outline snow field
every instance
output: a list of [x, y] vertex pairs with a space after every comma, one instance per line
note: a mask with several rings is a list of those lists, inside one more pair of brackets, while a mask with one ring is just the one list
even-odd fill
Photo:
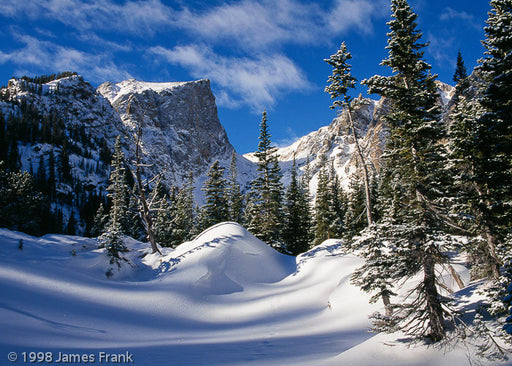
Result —
[[[467, 365], [464, 349], [446, 353], [433, 347], [417, 346], [410, 348], [395, 335], [376, 335], [368, 331], [370, 324], [368, 315], [381, 308], [381, 304], [368, 304], [369, 296], [350, 284], [351, 272], [363, 263], [357, 256], [345, 253], [341, 241], [330, 240], [296, 258], [277, 253], [238, 224], [222, 223], [205, 231], [194, 240], [183, 244], [174, 250], [163, 248], [163, 255], [149, 254], [148, 245], [127, 238], [126, 244], [132, 250], [125, 255], [128, 261], [119, 268], [110, 264], [104, 249], [98, 249], [94, 239], [56, 235], [35, 238], [0, 228], [0, 290], [3, 295], [0, 306], [0, 365], [10, 352], [20, 353], [33, 351], [89, 353], [110, 352], [116, 353], [131, 352], [136, 365]], [[110, 279], [105, 274], [111, 267], [114, 274]], [[471, 293], [466, 293], [468, 303], [472, 302]], [[23, 239], [23, 250], [18, 248]]]

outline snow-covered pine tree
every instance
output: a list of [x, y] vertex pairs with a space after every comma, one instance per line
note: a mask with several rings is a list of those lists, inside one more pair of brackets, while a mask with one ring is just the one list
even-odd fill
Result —
[[309, 202], [307, 195], [303, 187], [298, 180], [296, 162], [294, 157], [290, 186], [289, 185], [285, 195], [284, 214], [283, 233], [282, 234], [286, 252], [293, 255], [297, 255], [307, 251], [310, 247], [312, 239], [311, 236], [311, 216]]
[[[127, 217], [128, 217], [127, 227], [126, 234], [131, 237], [137, 240], [145, 240], [146, 234], [145, 229], [143, 225], [140, 213], [138, 186], [134, 184], [129, 198]], [[127, 178], [131, 176], [128, 174]]]
[[381, 63], [392, 70], [392, 76], [376, 76], [364, 81], [370, 91], [390, 99], [390, 113], [386, 118], [390, 132], [383, 158], [384, 166], [380, 192], [383, 197], [384, 217], [379, 225], [384, 239], [389, 238], [389, 243], [395, 246], [391, 252], [396, 253], [393, 269], [393, 278], [401, 278], [422, 272], [423, 278], [408, 298], [401, 305], [395, 305], [395, 311], [388, 326], [383, 328], [392, 331], [400, 328], [407, 334], [417, 338], [427, 337], [437, 342], [445, 336], [444, 311], [441, 297], [437, 291], [435, 265], [446, 260], [439, 243], [444, 223], [443, 216], [444, 208], [441, 204], [446, 186], [444, 171], [445, 153], [440, 142], [445, 135], [444, 126], [440, 121], [435, 76], [430, 73], [431, 66], [423, 59], [425, 44], [419, 42], [422, 34], [417, 28], [416, 15], [406, 0], [391, 0], [392, 19], [388, 23], [390, 29], [387, 48], [390, 56]]
[[318, 245], [327, 239], [332, 237], [330, 229], [331, 229], [331, 224], [334, 218], [333, 216], [331, 194], [329, 184], [329, 177], [326, 165], [324, 165], [320, 170], [318, 174], [318, 180], [315, 200], [314, 209], [314, 245]]
[[124, 244], [122, 238], [125, 234], [127, 225], [128, 197], [129, 188], [126, 183], [125, 164], [125, 158], [122, 149], [121, 140], [119, 136], [115, 143], [111, 164], [111, 170], [109, 178], [110, 185], [107, 187], [108, 195], [111, 201], [111, 208], [109, 212], [109, 221], [104, 232], [98, 238], [99, 245], [106, 248], [111, 259], [111, 263], [115, 262], [120, 265], [120, 253], [125, 252], [127, 249]]
[[237, 152], [233, 151], [231, 159], [230, 168], [226, 192], [227, 192], [227, 196], [229, 205], [229, 220], [235, 222], [242, 224], [243, 222], [243, 209], [244, 205], [243, 198], [241, 191], [240, 185], [237, 180], [238, 176], [237, 162], [236, 157], [236, 153]]
[[92, 237], [96, 237], [102, 234], [105, 230], [108, 224], [109, 218], [108, 214], [106, 213], [105, 208], [103, 203], [100, 203], [100, 205], [98, 209], [95, 214], [93, 224], [90, 233]]
[[350, 89], [355, 89], [357, 79], [351, 75], [351, 65], [347, 63], [352, 57], [346, 46], [344, 41], [335, 55], [333, 55], [328, 59], [323, 60], [333, 67], [332, 73], [328, 79], [329, 84], [324, 90], [330, 94], [331, 99], [335, 99], [330, 109], [340, 108], [344, 108], [348, 116], [349, 126], [353, 136], [356, 147], [357, 155], [360, 161], [360, 165], [362, 168], [362, 172], [365, 191], [366, 216], [368, 226], [373, 225], [373, 218], [372, 201], [370, 193], [370, 184], [368, 167], [361, 147], [355, 126], [352, 119], [352, 105], [353, 99], [348, 93]]
[[172, 228], [171, 242], [170, 246], [173, 248], [192, 238], [196, 231], [195, 226], [194, 203], [193, 191], [194, 189], [194, 182], [192, 173], [190, 173], [185, 185], [180, 189], [176, 195], [176, 199], [173, 203], [172, 209], [173, 213], [172, 220], [170, 224]]
[[275, 154], [275, 148], [272, 144], [268, 126], [267, 114], [264, 110], [260, 127], [260, 131], [258, 149], [254, 154], [258, 160], [257, 176], [251, 185], [251, 192], [249, 196], [251, 201], [248, 205], [249, 211], [247, 217], [249, 220], [247, 223], [248, 229], [263, 241], [279, 249], [281, 245], [282, 215], [283, 189], [281, 181], [281, 173], [277, 158]]
[[466, 95], [467, 91], [470, 86], [469, 78], [468, 77], [467, 72], [461, 52], [459, 50], [457, 55], [456, 68], [453, 78], [453, 80], [456, 84], [455, 92], [452, 98], [452, 102], [455, 104], [458, 103], [459, 97], [461, 95]]
[[206, 180], [202, 189], [205, 195], [206, 204], [201, 207], [200, 220], [198, 224], [201, 231], [211, 226], [229, 219], [229, 213], [227, 192], [226, 188], [227, 184], [224, 174], [225, 169], [221, 167], [217, 159], [211, 166], [208, 173], [208, 179]]
[[334, 161], [331, 161], [330, 168], [330, 182], [329, 187], [331, 199], [331, 208], [333, 215], [333, 219], [330, 225], [329, 230], [334, 238], [341, 238], [345, 234], [346, 228], [346, 224], [345, 220], [347, 209], [347, 199], [345, 193], [342, 188], [340, 181], [335, 169], [334, 165]]
[[367, 223], [364, 218], [365, 214], [365, 190], [360, 177], [356, 174], [352, 174], [349, 179], [349, 184], [347, 196], [347, 206], [345, 218], [346, 226], [346, 234], [348, 238], [358, 234], [362, 230], [367, 227]]
[[156, 242], [163, 247], [168, 247], [172, 246], [173, 241], [172, 234], [172, 225], [170, 225], [172, 221], [173, 215], [172, 205], [169, 201], [167, 194], [163, 193], [164, 194], [159, 195], [155, 203], [156, 211], [157, 211], [154, 220], [154, 229]]
[[512, 0], [491, 0], [491, 10], [488, 14], [487, 25], [484, 29], [487, 38], [482, 42], [486, 49], [485, 56], [481, 61], [478, 68], [487, 84], [483, 91], [483, 97], [481, 101], [485, 111], [478, 120], [477, 126], [476, 145], [478, 153], [473, 159], [475, 167], [475, 184], [478, 190], [477, 210], [479, 214], [479, 220], [488, 245], [488, 251], [492, 261], [493, 273], [495, 278], [500, 277], [499, 268], [502, 262], [497, 253], [497, 247], [504, 242], [505, 237], [512, 225], [512, 151], [512, 72], [512, 8]]

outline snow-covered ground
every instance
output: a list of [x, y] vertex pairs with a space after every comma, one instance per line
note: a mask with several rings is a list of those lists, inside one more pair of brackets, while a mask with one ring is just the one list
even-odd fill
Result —
[[[8, 357], [17, 356], [17, 364], [30, 363], [31, 352], [50, 352], [44, 355], [53, 361], [74, 360], [79, 356], [89, 364], [108, 364], [115, 360], [138, 365], [467, 365], [466, 349], [459, 347], [450, 350], [418, 345], [410, 347], [400, 340], [400, 335], [377, 335], [369, 332], [370, 321], [367, 316], [380, 308], [381, 304], [368, 304], [369, 296], [350, 284], [350, 275], [363, 261], [352, 254], [346, 254], [340, 242], [331, 240], [296, 258], [279, 254], [235, 223], [223, 223], [210, 228], [193, 241], [181, 245], [176, 250], [164, 249], [162, 256], [148, 253], [147, 245], [132, 240], [127, 243], [131, 251], [125, 255], [129, 261], [119, 269], [110, 263], [104, 249], [97, 249], [96, 240], [77, 237], [52, 235], [36, 238], [0, 228], [0, 365], [9, 365]], [[463, 291], [468, 307], [473, 301], [472, 286]], [[112, 355], [108, 363], [105, 355]], [[105, 275], [111, 269], [112, 276]]]

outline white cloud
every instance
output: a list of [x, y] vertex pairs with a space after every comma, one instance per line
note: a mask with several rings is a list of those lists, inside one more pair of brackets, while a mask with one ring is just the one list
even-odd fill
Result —
[[228, 3], [212, 8], [205, 12], [191, 11], [187, 9], [180, 13], [175, 23], [176, 27], [185, 29], [207, 40], [221, 42], [232, 41], [245, 49], [253, 49], [284, 44], [309, 44], [330, 42], [332, 38], [350, 30], [365, 33], [372, 32], [372, 18], [385, 16], [382, 12], [382, 0], [371, 1], [365, 0], [337, 0], [328, 8], [323, 8], [314, 3], [304, 3], [297, 0], [247, 0], [239, 2]]
[[456, 20], [460, 20], [471, 27], [476, 28], [474, 29], [481, 30], [483, 27], [483, 25], [479, 23], [479, 22], [474, 15], [470, 14], [465, 11], [458, 11], [450, 7], [446, 7], [440, 16], [440, 20], [447, 21]]
[[0, 7], [0, 14], [9, 17], [18, 17], [25, 16], [31, 19], [49, 19], [58, 21], [82, 32], [99, 30], [116, 31], [142, 37], [171, 29], [177, 29], [186, 31], [205, 40], [216, 42], [232, 41], [246, 49], [251, 49], [288, 43], [301, 44], [326, 43], [332, 38], [350, 30], [366, 33], [372, 30], [372, 18], [388, 16], [382, 12], [382, 0], [335, 0], [327, 7], [321, 7], [313, 2], [305, 2], [298, 0], [243, 0], [238, 2], [222, 3], [217, 6], [199, 10], [192, 10], [186, 7], [178, 11], [159, 0], [130, 0], [120, 3], [109, 0], [33, 0], [29, 1], [11, 0], [2, 0]]
[[429, 43], [428, 52], [434, 59], [439, 65], [443, 65], [446, 67], [447, 65], [455, 70], [455, 65], [456, 55], [454, 52], [454, 45], [455, 39], [449, 36], [441, 37], [436, 37], [430, 31], [427, 35], [427, 40]]
[[[29, 1], [11, 0], [1, 0], [0, 14], [7, 17], [26, 18], [42, 25], [46, 21], [57, 21], [75, 30], [67, 34], [88, 47], [86, 52], [48, 42], [44, 44], [34, 38], [24, 40], [25, 46], [6, 54], [0, 52], [0, 62], [11, 61], [19, 65], [45, 66], [50, 65], [56, 68], [76, 70], [84, 74], [90, 73], [93, 81], [99, 81], [101, 77], [118, 80], [129, 73], [116, 68], [111, 60], [116, 52], [133, 52], [145, 48], [145, 39], [157, 35], [150, 42], [159, 42], [161, 37], [173, 32], [183, 35], [183, 41], [192, 36], [196, 38], [195, 44], [180, 46], [165, 45], [153, 47], [149, 53], [175, 65], [179, 65], [189, 71], [191, 77], [208, 77], [222, 89], [218, 92], [218, 104], [232, 108], [244, 104], [259, 112], [264, 107], [270, 107], [276, 103], [276, 98], [283, 94], [312, 88], [303, 72], [283, 51], [285, 46], [329, 44], [347, 32], [356, 32], [367, 34], [373, 31], [372, 24], [373, 19], [389, 15], [381, 10], [389, 5], [387, 0], [332, 0], [326, 4], [300, 0], [256, 0], [224, 1], [219, 4], [192, 9], [184, 1], [182, 9], [174, 9], [162, 0], [33, 0]], [[101, 32], [131, 35], [131, 42], [116, 43], [106, 38]], [[228, 54], [219, 54], [220, 50], [227, 50]], [[209, 45], [202, 48], [198, 43]]]
[[222, 90], [220, 95], [219, 104], [230, 107], [236, 106], [240, 103], [248, 105], [256, 112], [260, 112], [266, 107], [270, 107], [275, 104], [277, 96], [287, 92], [305, 90], [309, 89], [311, 85], [298, 67], [288, 58], [282, 55], [276, 54], [246, 58], [231, 57], [218, 55], [206, 46], [194, 45], [180, 46], [171, 49], [160, 47], [154, 47], [148, 51], [172, 64], [179, 65], [187, 69], [196, 78], [210, 78], [217, 85], [221, 86]]
[[18, 17], [25, 16], [31, 19], [47, 19], [56, 20], [79, 31], [104, 30], [114, 30], [141, 36], [148, 34], [154, 34], [158, 29], [172, 21], [173, 12], [171, 8], [166, 6], [159, 0], [149, 0], [129, 1], [119, 4], [110, 0], [93, 0], [89, 1], [71, 0], [33, 0], [29, 1], [9, 0], [2, 0], [3, 4], [0, 7], [0, 14], [9, 17]]
[[0, 53], [0, 64], [11, 62], [24, 66], [30, 66], [34, 71], [39, 70], [46, 72], [50, 67], [55, 71], [62, 71], [64, 70], [77, 71], [87, 76], [87, 78], [93, 82], [102, 82], [106, 80], [122, 80], [132, 77], [129, 73], [119, 68], [107, 57], [103, 55], [92, 54], [71, 48], [61, 46], [57, 44], [47, 41], [42, 41], [36, 38], [29, 36], [24, 35], [17, 36], [17, 40], [24, 44], [24, 46], [9, 52]]

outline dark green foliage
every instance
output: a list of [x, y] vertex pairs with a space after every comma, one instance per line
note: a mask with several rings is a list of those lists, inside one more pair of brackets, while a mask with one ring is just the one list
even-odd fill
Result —
[[328, 59], [323, 60], [333, 67], [332, 73], [328, 79], [329, 85], [325, 88], [325, 92], [330, 93], [331, 99], [335, 99], [330, 108], [333, 109], [340, 107], [345, 108], [350, 106], [351, 98], [348, 94], [350, 89], [355, 89], [357, 79], [351, 75], [351, 66], [347, 63], [352, 57], [346, 46], [345, 42], [343, 42], [336, 54], [333, 55]]
[[126, 171], [124, 154], [122, 150], [121, 140], [119, 136], [115, 142], [114, 152], [112, 156], [111, 169], [109, 180], [110, 185], [107, 187], [108, 195], [112, 203], [109, 215], [109, 226], [108, 230], [114, 231], [125, 234], [127, 232], [128, 220], [127, 216], [129, 199], [129, 188], [126, 182]]
[[88, 233], [91, 237], [96, 237], [100, 235], [104, 232], [108, 224], [109, 218], [104, 205], [105, 204], [101, 203], [95, 214], [93, 223]]
[[315, 201], [314, 212], [315, 213], [314, 220], [315, 224], [314, 229], [314, 244], [317, 245], [332, 237], [331, 228], [331, 224], [333, 219], [333, 215], [331, 201], [331, 195], [329, 189], [329, 176], [325, 167], [319, 171], [318, 182]]
[[364, 186], [357, 175], [352, 175], [349, 182], [346, 216], [345, 218], [346, 222], [346, 235], [349, 237], [356, 235], [367, 226], [365, 219], [365, 201]]
[[229, 220], [235, 222], [242, 224], [243, 222], [243, 213], [244, 203], [240, 185], [237, 180], [238, 174], [237, 168], [236, 153], [237, 152], [233, 151], [230, 167], [229, 179], [228, 179], [226, 191], [229, 207]]
[[292, 175], [290, 184], [286, 192], [284, 208], [284, 219], [282, 235], [285, 251], [290, 254], [295, 255], [305, 252], [310, 248], [312, 240], [311, 229], [311, 223], [312, 219], [309, 204], [309, 198], [306, 189], [299, 181], [297, 175], [297, 168], [294, 160], [292, 171]]
[[212, 165], [208, 173], [208, 179], [206, 180], [202, 189], [205, 195], [206, 203], [200, 210], [199, 229], [201, 231], [211, 226], [229, 219], [228, 199], [226, 187], [227, 183], [224, 177], [224, 171], [225, 169], [220, 166], [217, 160]]
[[346, 223], [345, 218], [347, 211], [346, 197], [341, 187], [333, 165], [332, 163], [329, 170], [327, 163], [324, 158], [323, 165], [319, 172], [317, 188], [314, 210], [314, 244], [317, 245], [330, 238], [341, 238], [346, 232]]
[[275, 147], [272, 146], [271, 137], [268, 128], [268, 121], [266, 112], [263, 112], [262, 120], [260, 126], [260, 132], [258, 148], [254, 155], [258, 158], [257, 178], [252, 182], [248, 205], [246, 212], [248, 229], [259, 238], [263, 241], [277, 248], [281, 246], [283, 188], [281, 181], [281, 173], [277, 158], [275, 154]]
[[461, 54], [460, 49], [458, 52], [456, 64], [456, 70], [453, 77], [453, 82], [458, 83], [463, 80], [467, 78], [467, 71]]
[[3, 165], [0, 161], [0, 226], [14, 230], [21, 231], [33, 235], [39, 235], [46, 231], [46, 224], [54, 220], [48, 203], [40, 192], [36, 190], [33, 178], [28, 172], [11, 172], [3, 169]]
[[186, 241], [190, 240], [197, 231], [196, 228], [196, 224], [194, 212], [194, 199], [193, 195], [194, 183], [192, 173], [189, 177], [185, 186], [178, 190], [176, 194], [176, 199], [173, 204], [173, 214], [171, 224], [172, 229], [171, 234], [171, 241], [170, 246], [175, 247]]
[[68, 151], [66, 143], [62, 148], [60, 153], [59, 158], [58, 170], [60, 175], [65, 182], [70, 182], [71, 180], [71, 168], [69, 160], [69, 156]]
[[[442, 300], [436, 289], [435, 264], [445, 261], [439, 240], [445, 225], [444, 219], [446, 212], [443, 202], [449, 182], [445, 173], [445, 153], [440, 142], [445, 135], [444, 125], [440, 122], [435, 76], [430, 73], [431, 66], [423, 60], [425, 44], [420, 42], [422, 34], [417, 28], [417, 17], [406, 0], [391, 0], [392, 19], [389, 23], [388, 44], [389, 57], [381, 63], [393, 71], [391, 76], [375, 76], [365, 81], [371, 92], [389, 98], [390, 112], [386, 119], [390, 132], [383, 158], [383, 168], [381, 172], [380, 197], [383, 213], [379, 233], [395, 247], [396, 258], [395, 277], [410, 276], [422, 270], [424, 277], [412, 294], [410, 300], [400, 305], [389, 324], [399, 325], [406, 332], [416, 337], [427, 337], [436, 342], [444, 337], [445, 330]], [[413, 262], [404, 267], [397, 253], [402, 253]], [[391, 325], [386, 329], [393, 330]]]

